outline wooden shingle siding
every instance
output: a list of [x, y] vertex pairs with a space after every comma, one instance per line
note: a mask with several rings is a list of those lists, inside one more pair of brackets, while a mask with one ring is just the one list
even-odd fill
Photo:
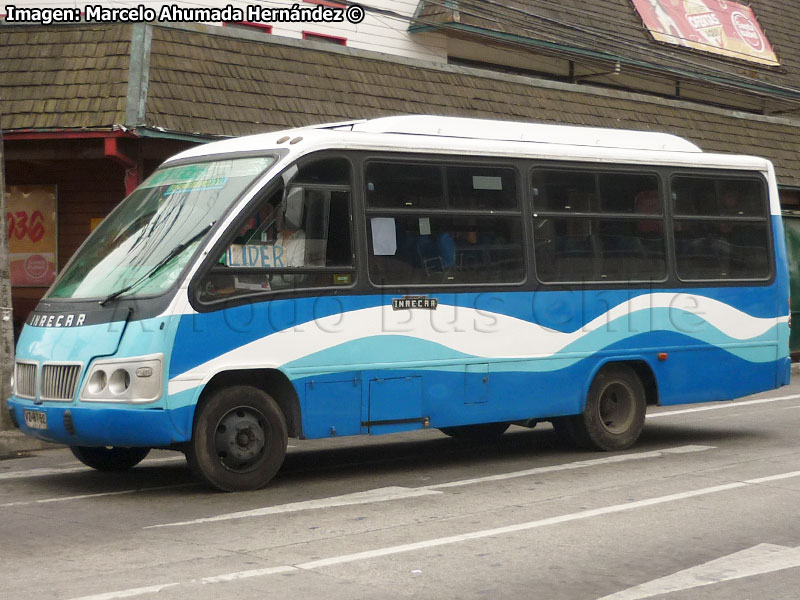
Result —
[[128, 74], [130, 26], [117, 25], [82, 25], [70, 27], [0, 27], [0, 88], [3, 104], [2, 125], [5, 130], [40, 128], [70, 128], [106, 126], [124, 122]]
[[[400, 114], [422, 113], [658, 131], [681, 135], [709, 151], [756, 154], [774, 160], [781, 185], [800, 186], [800, 123], [784, 118], [769, 118], [645, 96], [478, 71], [474, 69], [397, 59], [358, 50], [304, 46], [272, 36], [244, 40], [219, 27], [196, 26], [153, 26], [149, 64], [149, 78], [143, 126], [182, 133], [235, 136], [309, 124]], [[121, 25], [0, 28], [0, 95], [3, 100], [3, 128], [7, 130], [34, 128], [95, 128], [124, 123], [131, 26]], [[63, 45], [63, 51], [54, 52], [52, 45]]]

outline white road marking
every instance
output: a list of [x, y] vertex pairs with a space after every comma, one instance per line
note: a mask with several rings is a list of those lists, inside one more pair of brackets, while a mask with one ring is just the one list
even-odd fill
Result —
[[[91, 472], [94, 470], [89, 467], [81, 464], [76, 464], [76, 466], [72, 466], [49, 468], [39, 468], [22, 471], [13, 471], [0, 473], [0, 480], [28, 478], [84, 472]], [[146, 459], [139, 464], [145, 466], [152, 464], [157, 464], [175, 462], [185, 462], [184, 456], [172, 456], [165, 457]]]
[[243, 579], [304, 570], [310, 570], [413, 551], [513, 533], [590, 518], [692, 498], [720, 492], [744, 488], [765, 482], [800, 477], [800, 471], [793, 471], [760, 478], [709, 487], [631, 502], [588, 510], [507, 526], [489, 529], [355, 553], [343, 555], [291, 565], [286, 565], [228, 573], [184, 582], [174, 582], [148, 588], [137, 588], [78, 598], [71, 600], [110, 600], [141, 595], [169, 587], [200, 582], [207, 584], [223, 583]]
[[704, 451], [715, 448], [714, 446], [689, 445], [679, 447], [636, 453], [623, 454], [562, 464], [500, 474], [425, 486], [429, 489], [442, 489], [495, 481], [562, 471], [586, 468], [600, 465], [625, 462], [660, 457], [671, 454], [679, 454]]
[[[800, 470], [767, 477], [720, 485], [594, 509], [507, 526], [483, 530], [373, 550], [343, 555], [292, 565], [286, 565], [285, 569], [311, 570], [329, 566], [342, 564], [467, 541], [508, 534], [641, 508], [692, 498], [725, 491], [744, 488], [767, 481], [800, 477]], [[217, 576], [213, 582], [228, 581], [250, 577], [257, 577], [262, 569], [258, 569]]]
[[78, 466], [74, 467], [46, 468], [39, 468], [22, 471], [15, 471], [0, 473], [0, 480], [41, 477], [45, 476], [67, 474], [76, 472], [89, 470], [89, 467], [83, 466]]
[[164, 486], [149, 487], [116, 491], [60, 497], [26, 501], [19, 501], [0, 504], [0, 508], [12, 507], [70, 501], [103, 497], [108, 496], [114, 496], [132, 494], [137, 493], [197, 486], [202, 484], [194, 483], [189, 483]]
[[217, 576], [203, 578], [199, 582], [206, 584], [220, 583], [234, 581], [240, 579], [284, 573], [299, 570], [297, 567], [289, 566], [280, 566], [278, 567], [271, 567], [246, 571], [230, 573]]
[[688, 445], [679, 447], [659, 450], [611, 456], [500, 474], [430, 485], [416, 488], [396, 487], [381, 488], [350, 494], [261, 508], [178, 522], [167, 523], [148, 526], [144, 529], [192, 525], [229, 520], [270, 515], [307, 510], [320, 509], [410, 498], [441, 493], [437, 490], [561, 471], [593, 467], [601, 465], [662, 457], [666, 455], [705, 451], [714, 448], [713, 446], [698, 446]]
[[174, 583], [170, 583], [130, 589], [104, 593], [72, 599], [73, 600], [114, 600], [120, 598], [125, 598], [137, 596], [145, 594], [157, 593], [167, 588], [179, 585], [181, 584], [176, 582]]
[[638, 600], [675, 592], [787, 569], [800, 567], [800, 548], [791, 548], [770, 544], [761, 544], [754, 547], [639, 585], [604, 597], [598, 600]]
[[800, 398], [800, 393], [788, 396], [765, 398], [743, 401], [736, 401], [719, 404], [706, 405], [699, 407], [669, 411], [650, 413], [646, 414], [647, 419], [666, 417], [676, 415], [732, 408], [738, 408], [744, 406], [755, 405], [795, 399]]
[[197, 524], [246, 518], [317, 509], [325, 509], [333, 507], [347, 506], [432, 495], [442, 493], [428, 489], [415, 489], [396, 486], [369, 490], [355, 493], [331, 497], [272, 506], [186, 521], [152, 525], [143, 528], [147, 529]]

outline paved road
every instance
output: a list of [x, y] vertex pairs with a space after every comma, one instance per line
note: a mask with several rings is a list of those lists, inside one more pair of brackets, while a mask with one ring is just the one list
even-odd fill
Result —
[[800, 384], [732, 403], [652, 409], [639, 445], [616, 455], [564, 449], [546, 423], [533, 430], [512, 427], [499, 443], [473, 447], [434, 432], [292, 443], [283, 471], [267, 490], [221, 495], [192, 482], [181, 455], [159, 451], [129, 473], [112, 475], [90, 471], [61, 449], [0, 462], [0, 597], [11, 599], [43, 598], [110, 600], [116, 598], [218, 599], [321, 598], [333, 600], [404, 598], [536, 598], [580, 600], [797, 599], [800, 595], [800, 525], [796, 514], [800, 497]]

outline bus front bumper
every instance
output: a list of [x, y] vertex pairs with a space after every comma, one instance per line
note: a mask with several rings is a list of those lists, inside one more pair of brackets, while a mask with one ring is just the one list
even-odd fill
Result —
[[85, 406], [68, 403], [58, 405], [53, 403], [37, 404], [32, 400], [12, 396], [8, 401], [8, 408], [13, 420], [24, 433], [43, 440], [75, 446], [168, 447], [188, 440], [175, 425], [176, 414], [159, 406], [153, 408], [109, 406]]

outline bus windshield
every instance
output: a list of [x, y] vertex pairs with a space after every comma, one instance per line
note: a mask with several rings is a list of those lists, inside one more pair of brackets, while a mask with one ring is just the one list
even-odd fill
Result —
[[141, 185], [95, 230], [50, 291], [48, 297], [82, 299], [113, 296], [125, 294], [154, 295], [166, 290], [176, 279], [211, 226], [256, 178], [274, 163], [275, 157], [265, 156], [187, 164], [159, 169]]

